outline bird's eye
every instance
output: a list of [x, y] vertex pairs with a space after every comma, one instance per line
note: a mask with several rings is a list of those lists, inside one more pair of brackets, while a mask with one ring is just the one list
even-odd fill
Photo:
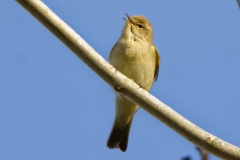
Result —
[[140, 24], [138, 24], [136, 25], [140, 28], [142, 28], [144, 27]]

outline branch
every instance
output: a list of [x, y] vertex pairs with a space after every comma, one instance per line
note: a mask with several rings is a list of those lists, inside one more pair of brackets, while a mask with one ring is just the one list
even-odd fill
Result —
[[199, 147], [215, 155], [224, 159], [239, 160], [240, 158], [240, 148], [237, 147], [229, 143], [224, 141], [217, 137], [205, 131], [194, 124], [179, 114], [162, 102], [153, 96], [148, 92], [141, 88], [131, 80], [119, 72], [105, 60], [88, 44], [72, 29], [64, 22], [40, 0], [17, 0], [17, 2], [23, 6], [27, 10], [36, 18], [56, 36], [69, 48], [103, 79], [110, 85], [116, 88], [120, 88], [119, 92], [126, 97], [138, 105], [158, 119], [176, 131], [184, 137]]
[[240, 0], [237, 0], [237, 2], [240, 9]]
[[209, 154], [205, 151], [197, 147], [196, 148], [199, 152], [202, 158], [202, 160], [209, 160], [208, 155]]

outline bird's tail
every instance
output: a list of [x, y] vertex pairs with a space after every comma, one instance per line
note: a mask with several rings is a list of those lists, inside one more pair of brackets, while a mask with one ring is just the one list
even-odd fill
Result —
[[[128, 123], [124, 128], [120, 129], [119, 129], [117, 125], [114, 124], [114, 126], [112, 130], [108, 140], [107, 145], [110, 149], [115, 148], [120, 148], [121, 150], [121, 151], [125, 152], [127, 148], [128, 143], [128, 139], [129, 135], [132, 122], [133, 118], [133, 116], [132, 116]], [[115, 122], [116, 124], [116, 121]]]

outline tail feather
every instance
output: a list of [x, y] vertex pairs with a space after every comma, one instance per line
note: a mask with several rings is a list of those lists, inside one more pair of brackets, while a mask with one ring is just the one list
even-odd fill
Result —
[[112, 130], [108, 140], [107, 145], [110, 149], [115, 148], [120, 148], [121, 150], [121, 151], [125, 152], [127, 150], [128, 140], [129, 135], [132, 122], [133, 118], [133, 115], [132, 117], [129, 121], [127, 125], [123, 128], [121, 129], [117, 128], [117, 127], [115, 124]]

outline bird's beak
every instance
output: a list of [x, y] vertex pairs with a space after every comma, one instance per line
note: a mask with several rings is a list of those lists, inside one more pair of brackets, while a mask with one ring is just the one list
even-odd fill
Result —
[[123, 18], [126, 22], [130, 24], [134, 24], [133, 19], [126, 13], [125, 13], [128, 19]]

